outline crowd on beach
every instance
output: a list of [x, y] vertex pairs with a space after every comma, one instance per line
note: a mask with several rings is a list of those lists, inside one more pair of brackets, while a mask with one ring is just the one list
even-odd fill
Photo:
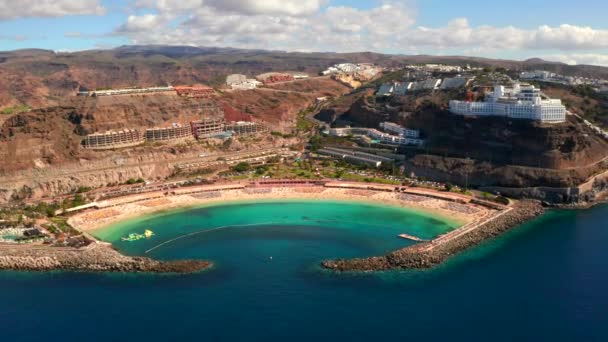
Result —
[[489, 209], [472, 204], [463, 204], [448, 200], [441, 200], [437, 194], [432, 198], [422, 194], [418, 195], [381, 191], [352, 189], [314, 187], [292, 188], [288, 187], [278, 187], [274, 188], [248, 188], [206, 192], [202, 190], [198, 193], [162, 197], [162, 205], [154, 206], [150, 202], [158, 199], [147, 199], [148, 196], [154, 198], [156, 194], [140, 195], [137, 199], [129, 200], [107, 200], [96, 209], [92, 209], [72, 216], [69, 221], [75, 228], [87, 231], [97, 229], [115, 222], [136, 216], [148, 214], [160, 210], [233, 201], [297, 199], [332, 200], [361, 201], [417, 209], [458, 221], [464, 224], [483, 216]]

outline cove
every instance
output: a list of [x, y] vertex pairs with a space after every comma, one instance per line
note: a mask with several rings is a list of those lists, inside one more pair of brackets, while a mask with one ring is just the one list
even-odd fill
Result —
[[[608, 206], [581, 211], [553, 211], [502, 236], [457, 256], [438, 268], [425, 271], [344, 274], [322, 271], [315, 265], [323, 258], [371, 255], [410, 243], [395, 237], [395, 229], [364, 227], [364, 221], [382, 226], [392, 220], [402, 220], [408, 230], [396, 229], [400, 233], [416, 234], [415, 230], [439, 224], [433, 217], [400, 214], [389, 220], [387, 212], [375, 219], [364, 209], [344, 208], [348, 213], [332, 213], [356, 219], [335, 225], [309, 223], [322, 215], [300, 215], [294, 224], [288, 206], [277, 212], [287, 219], [283, 223], [224, 229], [179, 240], [151, 252], [151, 257], [168, 259], [204, 257], [218, 262], [218, 267], [210, 272], [180, 276], [77, 273], [32, 273], [0, 272], [0, 320], [4, 341], [39, 341], [41, 336], [62, 340], [111, 341], [155, 341], [200, 340], [208, 341], [333, 340], [367, 341], [371, 340], [482, 341], [546, 340], [551, 341], [608, 341], [608, 267]], [[137, 255], [170, 237], [223, 224], [215, 210], [233, 212], [231, 222], [238, 223], [236, 212], [242, 209], [228, 207], [197, 208], [136, 219], [96, 233], [111, 241], [130, 231], [142, 232], [149, 224], [157, 235], [153, 239], [119, 246], [120, 250]], [[270, 216], [257, 206], [249, 206], [248, 213]], [[171, 233], [163, 237], [161, 222]], [[216, 223], [203, 227], [197, 220]], [[438, 230], [450, 229], [448, 224]]]
[[[194, 245], [197, 252], [203, 254], [216, 248], [220, 245], [225, 245], [219, 254], [224, 254], [225, 249], [234, 249], [232, 242], [246, 240], [250, 243], [261, 243], [265, 240], [271, 240], [289, 242], [326, 240], [353, 251], [344, 255], [365, 256], [384, 253], [410, 245], [411, 241], [398, 238], [399, 234], [407, 233], [425, 239], [430, 239], [456, 228], [459, 224], [444, 217], [434, 216], [429, 213], [396, 207], [377, 205], [357, 202], [281, 200], [283, 201], [243, 202], [209, 205], [166, 212], [125, 221], [94, 232], [95, 236], [112, 244], [122, 252], [131, 255], [144, 255], [161, 259], [186, 257], [184, 254], [185, 246]], [[152, 230], [155, 234], [153, 238], [131, 242], [122, 241], [122, 237], [132, 233], [140, 233], [147, 229]], [[187, 257], [191, 258], [195, 256], [190, 252]], [[326, 252], [332, 255], [331, 249]], [[174, 253], [175, 248], [180, 252]]]

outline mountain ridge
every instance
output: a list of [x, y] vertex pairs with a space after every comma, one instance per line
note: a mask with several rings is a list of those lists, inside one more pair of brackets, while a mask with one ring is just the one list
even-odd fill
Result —
[[172, 45], [125, 45], [113, 49], [105, 50], [87, 50], [75, 52], [58, 52], [41, 49], [26, 49], [0, 52], [0, 110], [8, 107], [24, 105], [37, 108], [58, 104], [58, 99], [73, 94], [80, 89], [114, 88], [138, 86], [142, 87], [169, 84], [204, 84], [215, 86], [223, 84], [226, 76], [235, 73], [245, 74], [251, 77], [265, 72], [282, 71], [304, 72], [315, 74], [334, 64], [347, 62], [360, 63], [372, 63], [391, 68], [398, 68], [408, 64], [436, 63], [505, 68], [515, 71], [542, 69], [570, 76], [592, 77], [608, 79], [608, 68], [599, 66], [571, 65], [534, 58], [523, 61], [462, 56], [394, 55], [371, 52], [345, 53], [325, 52], [293, 52], [217, 47], [200, 47]]

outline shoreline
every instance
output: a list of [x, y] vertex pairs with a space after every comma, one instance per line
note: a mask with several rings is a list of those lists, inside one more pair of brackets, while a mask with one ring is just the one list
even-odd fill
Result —
[[545, 211], [539, 201], [524, 200], [517, 203], [509, 209], [481, 224], [474, 229], [456, 236], [452, 239], [438, 242], [441, 238], [407, 247], [390, 253], [384, 256], [362, 258], [327, 260], [320, 263], [322, 268], [339, 272], [365, 272], [415, 269], [429, 269], [442, 263], [457, 254], [498, 236], [524, 223], [542, 215]]
[[[261, 202], [302, 201], [318, 200], [329, 201], [349, 202], [380, 206], [391, 206], [410, 211], [414, 211], [423, 216], [434, 217], [453, 225], [457, 228], [485, 215], [488, 209], [480, 206], [471, 205], [477, 213], [464, 213], [446, 208], [447, 201], [433, 198], [409, 200], [404, 200], [397, 198], [395, 193], [372, 191], [353, 193], [352, 189], [314, 188], [271, 188], [268, 192], [258, 193], [248, 193], [241, 190], [225, 190], [208, 197], [196, 197], [190, 194], [178, 194], [170, 196], [160, 196], [161, 200], [156, 202], [158, 194], [150, 194], [117, 199], [113, 201], [104, 201], [97, 209], [88, 211], [71, 216], [67, 221], [71, 226], [87, 234], [94, 234], [117, 224], [147, 216], [169, 214], [183, 210], [202, 208], [209, 206], [234, 205]], [[314, 192], [305, 192], [301, 189], [314, 190]]]
[[[77, 249], [42, 246], [26, 246], [22, 248], [0, 245], [0, 269], [39, 271], [61, 270], [111, 272], [193, 273], [213, 267], [211, 262], [198, 260], [174, 261], [161, 261], [139, 256], [126, 256], [114, 249], [110, 243], [102, 242], [91, 234], [120, 222], [128, 222], [147, 215], [165, 215], [181, 210], [210, 206], [233, 205], [249, 203], [274, 203], [283, 201], [332, 201], [357, 203], [379, 206], [392, 206], [424, 216], [441, 220], [451, 225], [455, 228], [433, 240], [414, 245], [417, 254], [421, 255], [420, 248], [476, 228], [482, 220], [491, 223], [512, 208], [476, 199], [466, 195], [415, 188], [407, 188], [368, 183], [340, 182], [313, 183], [308, 181], [285, 181], [278, 183], [229, 184], [183, 188], [168, 192], [153, 192], [116, 198], [88, 204], [71, 210], [68, 223], [93, 242], [89, 246]], [[388, 259], [384, 257], [385, 263], [381, 265], [375, 262], [361, 268], [357, 263], [344, 261], [335, 264], [323, 263], [325, 268], [340, 270], [383, 270], [391, 268]], [[398, 255], [399, 250], [390, 255]]]
[[[193, 203], [181, 203], [163, 208], [149, 211], [145, 210], [132, 213], [124, 214], [106, 223], [95, 225], [85, 231], [93, 235], [98, 232], [108, 229], [117, 224], [123, 224], [143, 218], [155, 217], [174, 214], [179, 212], [212, 207], [258, 204], [268, 203], [309, 202], [316, 198], [302, 196], [294, 197], [285, 198], [275, 198], [275, 197], [232, 200], [205, 201]], [[379, 203], [363, 199], [349, 199], [327, 198], [320, 201], [327, 202], [348, 203], [375, 206], [387, 207], [388, 206], [402, 210], [415, 212], [416, 214], [430, 218], [436, 218], [452, 225], [456, 228], [467, 223], [468, 220], [456, 219], [452, 217], [448, 217], [448, 214], [442, 211], [425, 208], [400, 205], [393, 203]]]

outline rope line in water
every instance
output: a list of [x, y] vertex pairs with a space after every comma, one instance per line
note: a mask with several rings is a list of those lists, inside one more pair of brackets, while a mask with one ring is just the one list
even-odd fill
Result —
[[152, 251], [163, 246], [181, 239], [187, 237], [219, 230], [224, 229], [236, 227], [241, 227], [254, 226], [258, 225], [275, 224], [272, 222], [267, 222], [265, 223], [248, 224], [236, 225], [231, 225], [218, 227], [210, 229], [201, 230], [183, 235], [177, 237], [161, 243], [145, 251], [145, 255]]
[[[230, 225], [197, 231], [179, 236], [161, 243], [145, 251], [145, 255], [155, 250], [178, 240], [188, 237], [205, 233], [207, 233], [224, 229], [257, 226], [266, 225], [270, 225], [302, 223], [307, 221], [297, 220], [299, 221], [266, 222], [251, 224]], [[339, 220], [310, 220], [310, 221], [322, 223], [331, 223], [335, 222], [355, 224], [361, 224], [360, 222]], [[380, 225], [365, 225], [369, 227], [382, 228], [393, 229], [393, 227]]]

